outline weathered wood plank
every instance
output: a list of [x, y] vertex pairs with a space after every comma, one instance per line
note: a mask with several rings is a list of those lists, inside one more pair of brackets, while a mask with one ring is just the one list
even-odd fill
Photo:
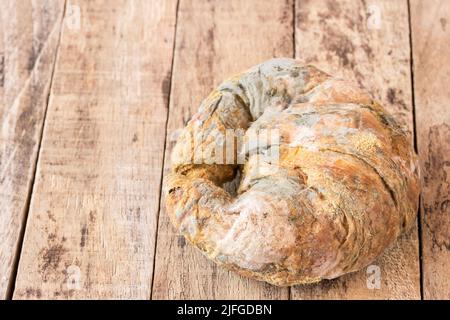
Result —
[[14, 298], [136, 298], [145, 299], [150, 297], [156, 227], [168, 100], [166, 80], [170, 77], [176, 14], [176, 1], [124, 1], [71, 1], [64, 20], [59, 54], [57, 60], [30, 209], [20, 261]]
[[31, 189], [48, 96], [57, 49], [63, 12], [64, 1], [0, 1], [0, 121], [1, 125], [0, 138], [0, 300], [7, 297], [14, 281], [15, 269], [21, 240], [21, 231], [25, 222], [29, 196]]
[[[293, 1], [250, 0], [246, 1], [189, 1], [181, 0], [179, 6], [173, 79], [171, 93], [167, 143], [165, 158], [165, 173], [170, 166], [169, 157], [174, 143], [170, 135], [183, 125], [197, 109], [202, 99], [225, 78], [272, 57], [293, 56]], [[262, 283], [246, 279], [218, 268], [176, 235], [168, 219], [162, 202], [160, 214], [153, 291], [153, 299], [208, 299], [217, 298], [256, 299], [260, 298], [273, 299], [288, 299], [288, 288], [278, 288]]]
[[[357, 1], [352, 0], [340, 1], [326, 1], [296, 0], [296, 57], [313, 64], [330, 73], [352, 79], [366, 88], [394, 114], [396, 118], [404, 123], [413, 132], [408, 11], [407, 0]], [[369, 268], [331, 281], [325, 281], [317, 285], [292, 287], [292, 299], [420, 299], [420, 279], [417, 225], [412, 231], [402, 238]], [[379, 289], [375, 278], [379, 271], [380, 279]]]
[[449, 237], [450, 225], [450, 95], [449, 87], [450, 79], [450, 2], [443, 0], [411, 1], [411, 18], [414, 72], [414, 81], [418, 148], [422, 171], [422, 201], [421, 216], [423, 291], [424, 299], [450, 299], [450, 241]]

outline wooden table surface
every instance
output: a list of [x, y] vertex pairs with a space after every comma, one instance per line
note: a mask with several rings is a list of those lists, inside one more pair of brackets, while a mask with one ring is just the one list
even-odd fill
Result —
[[[0, 7], [0, 117], [0, 297], [19, 299], [69, 298], [198, 299], [230, 298], [243, 299], [450, 299], [450, 0], [327, 1], [323, 0], [223, 0], [81, 1], [77, 0], [17, 1], [0, 0]], [[210, 90], [225, 78], [272, 57], [294, 57], [316, 65], [326, 71], [353, 79], [371, 91], [411, 132], [420, 158], [423, 188], [417, 224], [369, 268], [334, 280], [314, 285], [279, 288], [244, 278], [218, 268], [178, 237], [169, 223], [161, 197], [162, 176], [170, 168], [169, 156], [174, 144], [174, 132], [184, 125]]]

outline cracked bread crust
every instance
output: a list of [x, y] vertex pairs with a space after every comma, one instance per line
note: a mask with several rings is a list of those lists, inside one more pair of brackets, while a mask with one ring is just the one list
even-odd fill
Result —
[[[172, 171], [166, 178], [163, 190], [168, 215], [176, 230], [211, 260], [242, 275], [280, 286], [318, 282], [322, 279], [331, 279], [362, 268], [375, 259], [414, 223], [418, 206], [419, 187], [417, 158], [412, 148], [410, 137], [383, 108], [361, 88], [292, 59], [282, 58], [269, 60], [225, 81], [204, 100], [199, 109], [180, 134], [172, 154]], [[247, 153], [244, 164], [214, 164], [214, 153], [199, 163], [195, 158], [200, 151], [210, 149], [218, 143], [227, 130], [241, 130], [246, 140], [251, 130], [277, 130], [280, 136], [277, 146], [280, 160], [275, 163], [266, 160], [259, 151], [253, 154]], [[236, 193], [230, 192], [223, 186], [236, 178], [237, 171], [240, 179]], [[237, 146], [234, 151], [235, 160], [242, 150]], [[192, 139], [200, 142], [194, 146]]]

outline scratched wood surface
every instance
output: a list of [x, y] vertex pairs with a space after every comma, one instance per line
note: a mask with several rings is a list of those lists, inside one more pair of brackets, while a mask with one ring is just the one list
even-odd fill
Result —
[[[63, 24], [59, 53], [57, 58], [26, 231], [15, 285], [14, 298], [129, 298], [146, 299], [150, 297], [163, 149], [168, 97], [163, 82], [170, 74], [176, 7], [176, 1], [163, 1], [158, 2], [117, 0], [113, 1], [70, 1], [72, 19]], [[77, 24], [78, 9], [81, 20]]]
[[[450, 95], [448, 90], [450, 46], [450, 3], [445, 0], [368, 0], [364, 1], [298, 0], [184, 0], [130, 1], [122, 0], [12, 1], [0, 0], [0, 121], [0, 298], [29, 299], [131, 298], [138, 299], [234, 299], [449, 299], [450, 164]], [[170, 226], [160, 194], [163, 173], [170, 169], [170, 154], [178, 131], [196, 110], [203, 97], [223, 79], [270, 57], [294, 57], [312, 63], [329, 72], [349, 78], [364, 86], [394, 114], [412, 134], [421, 161], [423, 193], [418, 223], [368, 269], [315, 285], [279, 288], [244, 278], [218, 268], [182, 240]], [[373, 277], [379, 271], [379, 288]]]
[[59, 37], [63, 11], [63, 3], [57, 0], [44, 2], [28, 1], [0, 1], [0, 123], [1, 127], [0, 138], [0, 299], [10, 296], [14, 280], [16, 265], [21, 245], [21, 234], [24, 227], [42, 129]]

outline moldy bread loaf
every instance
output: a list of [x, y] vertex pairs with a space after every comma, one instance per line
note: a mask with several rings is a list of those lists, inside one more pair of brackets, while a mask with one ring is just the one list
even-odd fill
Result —
[[[410, 137], [385, 110], [362, 89], [346, 81], [329, 75], [310, 65], [304, 65], [295, 60], [283, 58], [269, 60], [225, 81], [202, 102], [200, 108], [182, 131], [173, 150], [171, 173], [166, 177], [163, 191], [168, 215], [176, 230], [211, 260], [242, 275], [281, 286], [316, 282], [322, 279], [331, 279], [359, 269], [369, 264], [414, 223], [417, 211], [419, 191], [417, 158], [412, 148]], [[275, 132], [276, 136], [252, 149], [252, 136], [256, 132]], [[227, 140], [230, 132], [241, 132], [242, 144], [237, 136]], [[237, 186], [236, 191], [229, 187], [234, 182]], [[270, 153], [275, 154], [276, 159], [265, 156]]]

